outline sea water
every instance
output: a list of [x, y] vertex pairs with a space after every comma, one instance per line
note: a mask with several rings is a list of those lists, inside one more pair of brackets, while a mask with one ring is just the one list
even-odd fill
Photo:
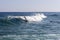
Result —
[[[0, 12], [0, 40], [60, 40], [60, 12]], [[25, 16], [28, 22], [25, 22], [24, 16]]]

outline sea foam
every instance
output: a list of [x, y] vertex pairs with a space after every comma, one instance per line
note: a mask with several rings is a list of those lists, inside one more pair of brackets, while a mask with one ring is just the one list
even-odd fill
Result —
[[36, 14], [35, 14], [31, 16], [10, 16], [6, 17], [9, 19], [16, 18], [20, 18], [24, 20], [30, 21], [34, 21], [34, 22], [38, 21], [42, 21], [45, 17], [46, 18], [48, 17], [46, 16], [42, 13], [40, 13], [42, 14], [38, 13]]

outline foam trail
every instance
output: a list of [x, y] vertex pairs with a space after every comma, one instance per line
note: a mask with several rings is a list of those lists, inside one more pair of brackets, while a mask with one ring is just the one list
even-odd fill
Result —
[[12, 16], [8, 16], [8, 19], [16, 18], [20, 18], [24, 20], [25, 20], [25, 18], [23, 17], [27, 17], [26, 18], [26, 20], [31, 21], [40, 21], [44, 19], [45, 18], [46, 18], [48, 17], [43, 14], [38, 14], [40, 13], [36, 14], [35, 14], [31, 16]]

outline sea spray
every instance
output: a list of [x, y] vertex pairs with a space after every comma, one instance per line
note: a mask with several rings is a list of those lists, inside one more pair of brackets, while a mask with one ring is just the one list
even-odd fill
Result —
[[38, 14], [40, 13], [36, 14], [35, 14], [31, 16], [10, 16], [6, 17], [9, 19], [16, 18], [20, 18], [24, 20], [25, 20], [26, 17], [26, 21], [27, 20], [31, 22], [32, 21], [36, 22], [37, 21], [41, 21], [45, 18], [46, 18], [48, 17], [43, 14]]

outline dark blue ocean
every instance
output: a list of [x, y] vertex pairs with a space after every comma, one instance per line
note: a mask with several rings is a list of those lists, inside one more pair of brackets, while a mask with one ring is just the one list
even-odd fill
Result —
[[[60, 40], [60, 12], [0, 12], [0, 40]], [[22, 18], [18, 18], [18, 16], [27, 16], [26, 18], [28, 19], [27, 22], [23, 19]], [[37, 16], [35, 16], [36, 14]], [[34, 18], [33, 16], [35, 16]], [[8, 17], [10, 17], [9, 19]], [[15, 19], [14, 17], [16, 17]], [[41, 14], [39, 15], [39, 14]], [[13, 17], [13, 16], [15, 16]], [[38, 15], [37, 15], [38, 14]], [[13, 17], [13, 18], [12, 17]], [[46, 18], [45, 18], [46, 17]]]

